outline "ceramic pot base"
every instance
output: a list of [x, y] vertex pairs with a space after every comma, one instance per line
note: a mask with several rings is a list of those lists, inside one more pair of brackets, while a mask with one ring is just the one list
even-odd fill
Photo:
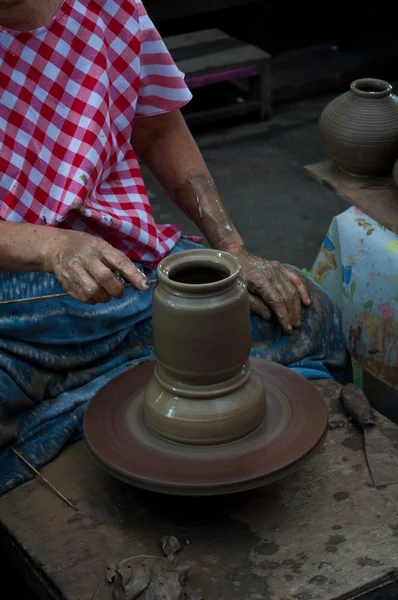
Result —
[[266, 394], [263, 381], [248, 361], [237, 376], [220, 384], [205, 386], [190, 386], [170, 379], [157, 362], [155, 366], [155, 375], [146, 388], [143, 405], [145, 423], [156, 434], [167, 439], [181, 444], [202, 445], [224, 444], [242, 438], [256, 429], [266, 419]]
[[121, 374], [101, 389], [89, 404], [85, 417], [84, 428], [86, 442], [93, 455], [110, 474], [137, 487], [166, 494], [200, 496], [217, 495], [247, 490], [268, 484], [286, 476], [302, 466], [322, 444], [327, 433], [328, 419], [327, 407], [321, 394], [309, 381], [285, 367], [265, 360], [252, 359], [252, 367], [266, 383], [267, 418], [255, 431], [237, 441], [210, 446], [197, 446], [175, 443], [158, 436], [148, 429], [144, 421], [143, 403], [145, 390], [154, 373], [155, 362], [144, 363]]

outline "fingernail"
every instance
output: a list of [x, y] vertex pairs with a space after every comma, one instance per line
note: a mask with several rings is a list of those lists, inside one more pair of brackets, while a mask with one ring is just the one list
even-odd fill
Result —
[[143, 279], [141, 283], [143, 290], [148, 290], [151, 286], [150, 282], [147, 279]]
[[291, 325], [288, 325], [288, 332], [292, 332], [293, 329]]

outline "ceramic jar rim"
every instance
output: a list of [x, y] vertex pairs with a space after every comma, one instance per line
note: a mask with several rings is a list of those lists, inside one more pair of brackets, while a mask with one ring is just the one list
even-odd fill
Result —
[[[166, 256], [158, 265], [157, 271], [159, 282], [176, 291], [184, 292], [192, 294], [213, 293], [227, 289], [240, 276], [241, 268], [239, 261], [231, 254], [227, 252], [210, 249], [194, 249], [180, 252]], [[217, 265], [228, 269], [230, 275], [218, 281], [206, 283], [196, 284], [184, 283], [172, 280], [169, 276], [171, 272], [179, 266], [188, 266], [191, 261], [191, 265], [200, 264], [201, 260], [201, 266], [205, 265], [211, 267], [212, 265], [216, 268]]]
[[[388, 96], [392, 91], [392, 85], [387, 81], [375, 78], [361, 78], [352, 82], [350, 86], [351, 91], [357, 96], [365, 98], [378, 98]], [[375, 88], [375, 91], [369, 91], [361, 89], [361, 86]]]

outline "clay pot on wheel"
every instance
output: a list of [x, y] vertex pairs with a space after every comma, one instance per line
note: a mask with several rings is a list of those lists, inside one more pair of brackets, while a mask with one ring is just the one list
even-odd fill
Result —
[[206, 249], [197, 249], [169, 255], [158, 266], [159, 281], [153, 295], [153, 325], [154, 345], [157, 362], [154, 376], [145, 392], [144, 415], [147, 426], [159, 435], [173, 441], [187, 444], [204, 445], [225, 443], [247, 435], [264, 421], [266, 406], [264, 384], [252, 367], [249, 358], [251, 346], [250, 313], [247, 288], [240, 279], [240, 266], [236, 258], [227, 253]]
[[390, 173], [398, 154], [398, 97], [392, 93], [392, 87], [388, 82], [378, 79], [366, 78], [354, 81], [350, 86], [350, 90], [331, 101], [322, 112], [319, 122], [319, 131], [322, 145], [325, 152], [343, 171], [356, 176], [375, 176]]
[[398, 188], [398, 160], [397, 160], [394, 165], [393, 170], [393, 179], [395, 183], [395, 184]]

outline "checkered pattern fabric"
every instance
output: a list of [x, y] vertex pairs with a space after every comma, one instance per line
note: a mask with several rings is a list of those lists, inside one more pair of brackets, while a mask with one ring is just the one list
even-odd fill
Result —
[[83, 231], [100, 236], [135, 261], [155, 265], [175, 246], [181, 234], [177, 226], [155, 224], [136, 155], [130, 143], [133, 119], [164, 113], [180, 108], [192, 98], [182, 74], [177, 68], [140, 0], [64, 0], [63, 4], [51, 22], [33, 32], [15, 32], [0, 27], [0, 220], [39, 224]]

